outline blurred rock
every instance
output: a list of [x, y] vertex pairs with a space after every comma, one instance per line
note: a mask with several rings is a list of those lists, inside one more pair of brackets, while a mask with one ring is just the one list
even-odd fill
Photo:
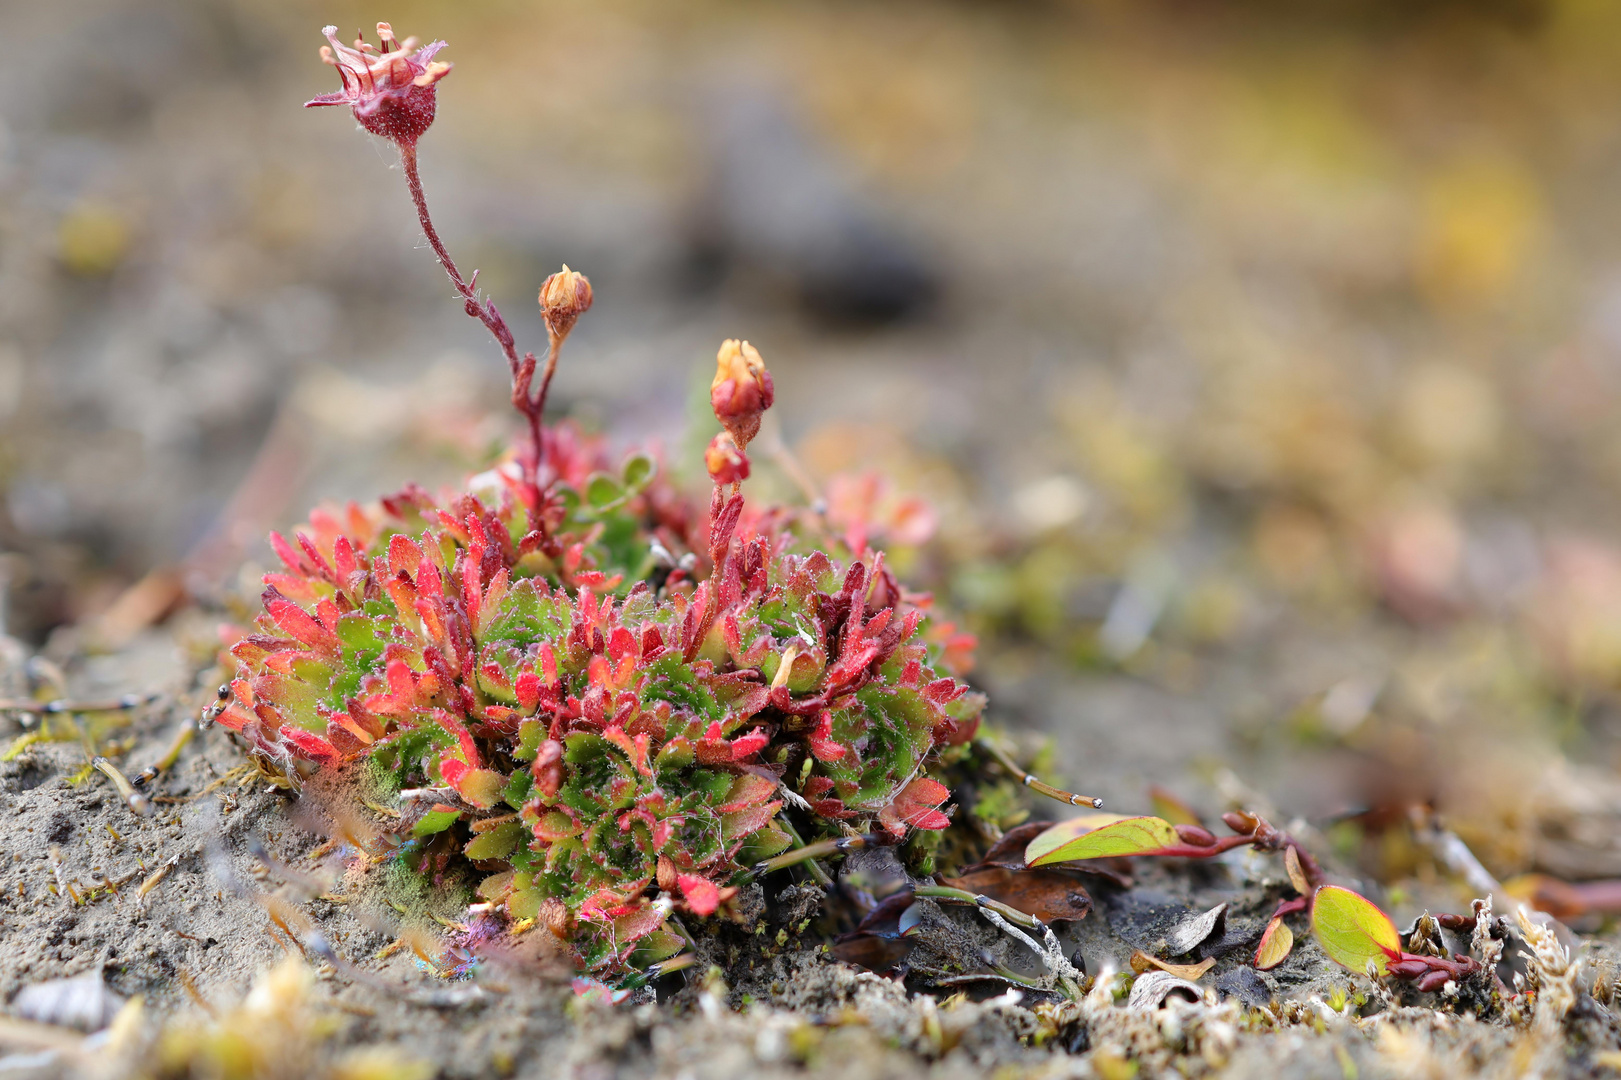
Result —
[[41, 1023], [74, 1028], [91, 1034], [107, 1026], [116, 1015], [124, 1000], [107, 986], [99, 970], [92, 970], [77, 976], [52, 980], [23, 987], [11, 1002], [11, 1010], [19, 1017]]
[[718, 275], [766, 281], [796, 297], [812, 314], [836, 323], [884, 323], [920, 315], [937, 296], [942, 283], [917, 242], [858, 189], [832, 153], [798, 122], [785, 99], [764, 86], [739, 81], [713, 91], [704, 126], [714, 148], [708, 161], [709, 181], [694, 227], [699, 259]]

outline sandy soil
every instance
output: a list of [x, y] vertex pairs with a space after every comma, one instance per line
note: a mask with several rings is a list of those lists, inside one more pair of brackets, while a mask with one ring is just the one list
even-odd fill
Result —
[[[1540, 1028], [1529, 1006], [1472, 1013], [1475, 993], [1400, 996], [1335, 967], [1305, 935], [1282, 967], [1258, 973], [1249, 964], [1264, 921], [1289, 887], [1278, 860], [1236, 852], [1211, 863], [1138, 867], [1132, 888], [1092, 887], [1096, 910], [1060, 931], [1063, 952], [1095, 983], [1084, 1001], [982, 974], [996, 966], [1041, 983], [1044, 966], [1030, 948], [968, 910], [926, 903], [898, 969], [879, 975], [834, 958], [820, 890], [782, 874], [745, 895], [740, 922], [695, 925], [701, 963], [609, 1005], [602, 990], [579, 994], [545, 930], [519, 936], [465, 933], [467, 895], [451, 884], [437, 890], [337, 842], [319, 776], [298, 796], [248, 765], [225, 731], [204, 732], [153, 786], [153, 813], [139, 818], [73, 742], [36, 742], [0, 765], [0, 811], [7, 817], [7, 858], [0, 870], [0, 994], [13, 1016], [77, 1024], [114, 1031], [54, 1053], [36, 1027], [0, 1028], [2, 1076], [149, 1075], [189, 1075], [349, 1075], [366, 1053], [395, 1054], [385, 1075], [492, 1076], [1077, 1076], [1176, 1075], [1588, 1075], [1617, 1059], [1621, 1029], [1611, 1012], [1609, 947], [1587, 941], [1574, 1008]], [[159, 757], [183, 722], [209, 699], [208, 672], [189, 670], [170, 636], [153, 632], [121, 654], [100, 658], [78, 690], [89, 695], [133, 679], [168, 696], [136, 713], [118, 734], [127, 771]], [[1216, 961], [1199, 983], [1199, 999], [1132, 1000], [1118, 978], [1134, 949], [1156, 950], [1176, 926], [1222, 903], [1225, 920], [1192, 953]], [[234, 1027], [280, 1038], [256, 1072], [232, 1072], [183, 1033]], [[39, 986], [76, 976], [89, 980], [41, 1007]], [[303, 955], [314, 982], [266, 973]], [[138, 997], [145, 1012], [125, 1030], [117, 1006]], [[275, 1002], [277, 1028], [238, 1002]], [[1503, 976], [1527, 970], [1512, 937]], [[868, 881], [884, 877], [884, 866], [851, 867]], [[1376, 885], [1336, 876], [1377, 896]]]

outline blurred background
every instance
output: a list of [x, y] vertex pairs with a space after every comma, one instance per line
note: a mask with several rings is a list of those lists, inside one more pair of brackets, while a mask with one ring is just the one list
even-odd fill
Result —
[[[563, 261], [591, 276], [597, 299], [566, 348], [554, 401], [618, 443], [659, 442], [675, 469], [693, 469], [712, 424], [698, 408], [722, 337], [752, 339], [778, 379], [773, 427], [840, 514], [874, 505], [907, 572], [982, 640], [979, 670], [998, 724], [1051, 739], [1053, 771], [1120, 810], [1143, 810], [1153, 782], [1208, 810], [1258, 795], [1322, 825], [1342, 852], [1387, 875], [1432, 872], [1399, 823], [1413, 804], [1435, 805], [1500, 876], [1535, 870], [1575, 879], [1621, 875], [1621, 174], [1621, 7], [1601, 1], [1211, 3], [1056, 0], [478, 3], [204, 0], [7, 0], [0, 21], [0, 556], [6, 632], [67, 662], [161, 616], [180, 594], [251, 581], [268, 528], [289, 526], [319, 499], [370, 499], [411, 479], [442, 485], [489, 464], [512, 428], [500, 354], [458, 305], [419, 236], [391, 148], [359, 133], [346, 112], [298, 108], [336, 82], [316, 56], [325, 22], [449, 40], [437, 122], [421, 149], [439, 229], [532, 348], [545, 342], [534, 291]], [[796, 491], [768, 464], [755, 493]]]

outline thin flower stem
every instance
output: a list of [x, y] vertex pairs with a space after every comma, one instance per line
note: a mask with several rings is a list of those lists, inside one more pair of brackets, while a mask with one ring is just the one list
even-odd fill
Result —
[[25, 699], [0, 699], [0, 713], [16, 712], [34, 716], [98, 712], [128, 711], [159, 700], [161, 694], [154, 692], [145, 695], [130, 694], [114, 699], [99, 701], [78, 701], [67, 699], [60, 699], [49, 701], [37, 701]]
[[556, 364], [560, 339], [552, 334], [547, 363], [538, 395], [531, 396], [530, 387], [534, 369], [534, 356], [528, 353], [520, 360], [512, 332], [492, 302], [480, 299], [473, 283], [463, 278], [432, 222], [419, 172], [415, 143], [400, 143], [403, 170], [422, 230], [436, 256], [464, 303], [466, 314], [482, 322], [499, 344], [508, 363], [513, 385], [512, 403], [526, 417], [531, 443], [530, 452], [521, 459], [525, 482], [538, 493], [540, 469], [544, 454], [542, 420], [547, 394]]

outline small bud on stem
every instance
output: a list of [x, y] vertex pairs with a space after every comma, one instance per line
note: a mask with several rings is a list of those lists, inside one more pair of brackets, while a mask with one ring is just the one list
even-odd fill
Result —
[[587, 278], [564, 264], [561, 271], [548, 276], [539, 292], [539, 303], [544, 312], [550, 337], [559, 344], [568, 336], [579, 315], [590, 308], [593, 300], [592, 288]]
[[774, 403], [774, 382], [759, 352], [749, 342], [730, 339], [723, 343], [717, 355], [717, 369], [711, 387], [711, 403], [716, 417], [732, 436], [739, 450], [743, 450], [759, 431], [762, 415]]
[[750, 476], [750, 462], [729, 432], [721, 432], [714, 437], [705, 452], [705, 465], [715, 485], [730, 485], [739, 483]]

